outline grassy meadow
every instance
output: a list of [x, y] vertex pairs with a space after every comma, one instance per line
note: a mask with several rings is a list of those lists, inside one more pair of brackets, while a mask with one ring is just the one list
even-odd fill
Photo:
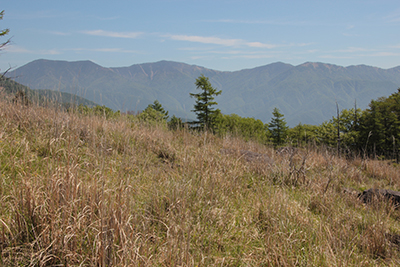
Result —
[[279, 153], [271, 147], [229, 136], [221, 138], [208, 133], [193, 133], [186, 129], [171, 131], [164, 125], [147, 125], [124, 115], [116, 118], [68, 113], [60, 109], [17, 105], [2, 95], [0, 102], [0, 266], [375, 266], [379, 265], [396, 266], [400, 265], [400, 212], [388, 203], [376, 201], [366, 206], [353, 194], [344, 192], [344, 188], [352, 188], [359, 191], [370, 188], [382, 188], [400, 190], [400, 173], [398, 165], [383, 161], [341, 158], [327, 148], [311, 146]]

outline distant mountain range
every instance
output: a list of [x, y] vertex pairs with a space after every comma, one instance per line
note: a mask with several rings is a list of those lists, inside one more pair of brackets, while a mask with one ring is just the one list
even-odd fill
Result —
[[89, 61], [70, 62], [45, 60], [41, 59], [29, 63], [7, 74], [16, 81], [35, 89], [49, 89], [76, 94], [100, 104], [123, 111], [131, 110], [136, 111], [142, 110], [157, 99], [169, 113], [188, 120], [195, 118], [193, 110], [194, 99], [188, 93], [196, 92], [195, 81], [202, 73], [209, 78], [213, 86], [223, 93], [215, 99], [218, 103], [218, 107], [225, 114], [234, 113], [244, 117], [253, 117], [266, 122], [270, 121], [274, 107], [278, 107], [291, 127], [299, 123], [308, 124], [319, 124], [329, 119], [336, 114], [336, 100], [341, 109], [354, 107], [356, 101], [358, 107], [365, 109], [372, 99], [390, 95], [400, 87], [400, 66], [389, 69], [383, 69], [363, 65], [344, 67], [329, 64], [309, 62], [296, 66], [279, 62], [255, 68], [231, 72], [218, 71], [178, 62], [164, 61], [133, 65], [129, 67], [106, 68]]

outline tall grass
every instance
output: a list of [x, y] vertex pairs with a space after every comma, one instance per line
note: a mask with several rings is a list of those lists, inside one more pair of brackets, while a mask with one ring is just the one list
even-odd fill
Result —
[[[161, 125], [144, 125], [125, 116], [108, 120], [100, 116], [85, 116], [49, 108], [14, 105], [3, 96], [0, 105], [0, 249], [0, 261], [3, 266], [353, 266], [398, 265], [400, 261], [398, 242], [400, 232], [399, 213], [390, 204], [379, 202], [366, 206], [354, 196], [343, 192], [343, 187], [351, 187], [359, 190], [371, 187], [400, 189], [400, 173], [398, 167], [375, 161], [349, 160], [337, 157], [326, 149], [311, 147], [277, 154], [273, 148], [231, 137], [219, 138], [208, 133], [192, 133], [185, 129], [172, 131]], [[244, 150], [268, 156], [275, 163], [267, 164], [263, 161], [245, 159], [239, 152]], [[221, 149], [229, 149], [232, 153], [220, 153]]]

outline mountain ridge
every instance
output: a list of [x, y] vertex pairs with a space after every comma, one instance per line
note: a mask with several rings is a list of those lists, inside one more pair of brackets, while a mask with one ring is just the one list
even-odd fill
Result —
[[134, 64], [130, 66], [106, 68], [88, 60], [75, 62], [44, 60], [33, 61], [9, 73], [9, 77], [16, 77], [15, 80], [34, 89], [50, 89], [73, 93], [114, 109], [139, 111], [157, 99], [172, 114], [187, 119], [193, 119], [194, 115], [191, 110], [195, 101], [188, 95], [196, 90], [194, 83], [196, 78], [202, 74], [209, 77], [212, 86], [222, 91], [222, 95], [217, 97], [218, 106], [224, 114], [236, 113], [240, 116], [257, 118], [265, 122], [270, 121], [272, 109], [277, 106], [285, 116], [289, 125], [293, 126], [299, 123], [318, 124], [334, 116], [337, 102], [340, 108], [352, 108], [355, 100], [360, 108], [366, 108], [371, 99], [389, 95], [400, 87], [400, 66], [386, 69], [363, 65], [355, 65], [346, 67], [320, 62], [306, 62], [296, 66], [281, 62], [277, 62], [253, 68], [234, 71], [219, 71], [180, 62], [163, 60], [152, 63]]

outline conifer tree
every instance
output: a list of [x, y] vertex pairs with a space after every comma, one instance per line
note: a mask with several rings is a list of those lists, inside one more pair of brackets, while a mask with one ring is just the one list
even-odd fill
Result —
[[284, 115], [280, 113], [279, 109], [278, 108], [274, 108], [273, 113], [273, 117], [268, 127], [271, 133], [272, 139], [275, 146], [279, 146], [284, 144], [285, 141], [288, 134], [288, 127], [284, 118]]
[[147, 105], [149, 106], [145, 109], [151, 108], [154, 109], [154, 110], [159, 112], [163, 115], [163, 119], [166, 120], [168, 120], [169, 116], [168, 115], [168, 111], [165, 111], [165, 110], [162, 106], [160, 102], [157, 100], [155, 100], [153, 104]]
[[211, 106], [217, 105], [217, 102], [213, 101], [215, 96], [219, 96], [222, 92], [212, 87], [208, 77], [202, 75], [197, 78], [195, 84], [198, 90], [199, 88], [203, 92], [196, 94], [190, 92], [190, 96], [196, 98], [196, 102], [195, 103], [193, 112], [197, 113], [197, 121], [194, 122], [194, 124], [198, 124], [199, 128], [213, 130], [214, 128], [215, 120], [216, 116], [220, 113], [219, 109], [214, 110]]
[[161, 122], [165, 122], [169, 119], [168, 112], [169, 111], [165, 111], [161, 104], [160, 104], [158, 100], [155, 100], [153, 104], [149, 104], [146, 108], [146, 109], [141, 112], [138, 116], [139, 120], [152, 123]]

